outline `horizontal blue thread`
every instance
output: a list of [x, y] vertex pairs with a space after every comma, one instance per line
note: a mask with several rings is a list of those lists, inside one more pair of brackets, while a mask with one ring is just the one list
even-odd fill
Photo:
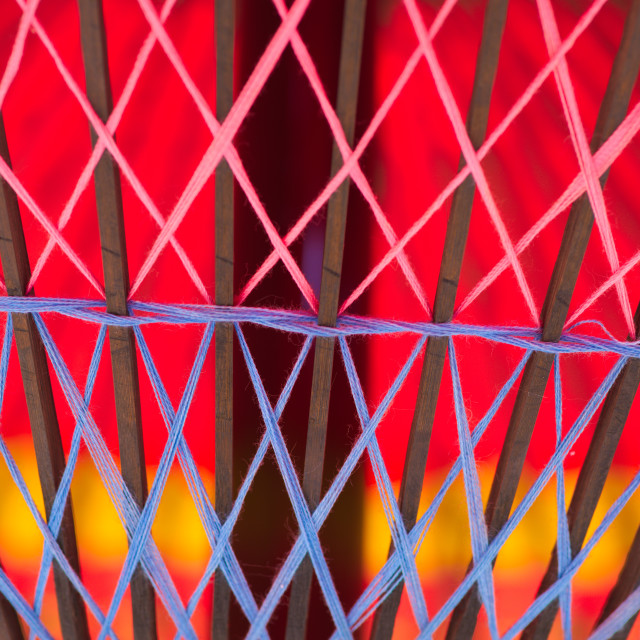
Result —
[[[627, 357], [640, 357], [640, 341], [616, 341], [599, 322], [582, 321], [563, 333], [558, 342], [542, 342], [540, 329], [524, 327], [491, 327], [456, 323], [409, 322], [344, 315], [338, 318], [336, 327], [319, 326], [315, 316], [301, 312], [276, 309], [206, 305], [185, 305], [130, 302], [128, 306], [133, 315], [121, 316], [106, 313], [104, 301], [26, 297], [0, 297], [0, 312], [39, 313], [52, 313], [101, 325], [130, 327], [158, 324], [178, 325], [215, 323], [219, 321], [233, 323], [250, 323], [284, 332], [320, 337], [409, 334], [426, 336], [482, 338], [494, 342], [551, 354], [588, 353], [609, 353]], [[572, 333], [573, 329], [587, 324], [600, 327], [610, 337], [602, 338]]]
[[[564, 496], [563, 460], [604, 398], [629, 356], [638, 357], [638, 344], [566, 333], [559, 345], [540, 344], [537, 330], [518, 328], [486, 328], [451, 324], [447, 326], [422, 323], [403, 323], [344, 317], [333, 334], [314, 325], [315, 319], [302, 313], [248, 309], [223, 313], [220, 308], [135, 303], [130, 306], [138, 315], [121, 324], [132, 327], [170, 436], [146, 505], [141, 513], [131, 498], [88, 410], [107, 325], [122, 323], [102, 311], [102, 303], [30, 298], [30, 304], [0, 305], [0, 312], [53, 312], [101, 324], [82, 398], [41, 316], [33, 316], [76, 422], [69, 461], [47, 525], [41, 517], [1, 437], [0, 450], [46, 541], [33, 609], [0, 571], [0, 589], [30, 626], [32, 637], [51, 637], [38, 618], [44, 586], [54, 556], [103, 628], [100, 637], [115, 636], [110, 627], [134, 570], [140, 563], [177, 626], [177, 636], [195, 637], [189, 619], [215, 569], [221, 565], [252, 627], [247, 637], [266, 637], [265, 626], [304, 556], [309, 553], [339, 636], [347, 639], [404, 577], [408, 585], [410, 599], [423, 639], [431, 636], [475, 581], [488, 613], [492, 637], [498, 638], [491, 565], [502, 546], [554, 473], [557, 479], [559, 579], [535, 601], [502, 638], [512, 639], [553, 600], [560, 597], [564, 635], [570, 636], [571, 578], [640, 483], [640, 474], [631, 482], [580, 552], [571, 560]], [[556, 450], [531, 489], [490, 544], [487, 540], [473, 450], [534, 349], [556, 353], [614, 353], [622, 356], [613, 367], [565, 437], [561, 438], [562, 407], [559, 356], [555, 355], [554, 388], [556, 415]], [[430, 334], [450, 337], [450, 362], [461, 453], [435, 499], [410, 533], [405, 530], [374, 433]], [[265, 432], [230, 515], [222, 528], [181, 432], [217, 319], [233, 320], [265, 423]], [[312, 515], [308, 509], [277, 422], [316, 335], [337, 335], [362, 431], [334, 481]], [[85, 441], [129, 536], [130, 548], [107, 615], [101, 612], [55, 542], [72, 478], [81, 438]], [[317, 533], [365, 450], [371, 461], [396, 550], [347, 616], [343, 610], [319, 542]], [[270, 445], [274, 450], [301, 532], [259, 609], [232, 551], [231, 535], [245, 497]], [[185, 609], [149, 533], [174, 457], [179, 461], [210, 542], [213, 553], [201, 580]], [[462, 470], [468, 502], [474, 567], [441, 609], [429, 620], [414, 559], [444, 495]], [[452, 336], [476, 337], [521, 347], [527, 351], [481, 422], [470, 434], [453, 345]], [[420, 339], [376, 411], [370, 419], [346, 337], [370, 334], [414, 333]], [[139, 327], [153, 323], [206, 325], [203, 340], [178, 410], [174, 413]], [[242, 321], [307, 335], [306, 340], [274, 410], [271, 406], [239, 325]], [[593, 635], [596, 640], [621, 627], [639, 609], [640, 597], [635, 591]], [[0, 404], [5, 385], [12, 329], [8, 314], [0, 366]]]

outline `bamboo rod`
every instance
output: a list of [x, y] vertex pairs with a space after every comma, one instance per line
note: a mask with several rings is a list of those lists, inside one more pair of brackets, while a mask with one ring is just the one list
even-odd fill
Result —
[[[233, 505], [233, 327], [230, 323], [217, 323], [215, 330], [215, 506], [222, 523], [226, 518]], [[234, 218], [233, 175], [225, 159], [221, 159], [215, 174], [215, 302], [219, 305], [233, 305], [234, 235]], [[218, 120], [222, 122], [233, 105], [233, 70], [235, 11], [234, 0], [215, 0], [216, 77], [216, 111]], [[222, 570], [218, 569], [215, 574], [212, 625], [212, 638], [225, 639], [229, 637], [229, 609], [231, 598], [231, 591]]]
[[[132, 328], [109, 326], [109, 335], [121, 465], [123, 477], [138, 506], [143, 509], [148, 493], [143, 439], [138, 372], [134, 334]], [[94, 178], [101, 244], [107, 308], [107, 312], [118, 315], [128, 315], [127, 302], [129, 287], [129, 277], [119, 171], [115, 162], [108, 152], [104, 152], [94, 171]], [[109, 74], [105, 28], [101, 0], [79, 0], [81, 42], [85, 68], [87, 97], [101, 120], [106, 122], [112, 110], [112, 98]], [[139, 564], [132, 577], [130, 587], [131, 591], [134, 633], [135, 640], [153, 640], [157, 637], [156, 626], [155, 596], [153, 588]], [[91, 127], [92, 147], [96, 144], [97, 136]]]
[[[335, 339], [320, 337], [315, 342], [314, 361], [302, 488], [311, 512], [315, 509], [319, 502], [321, 494]], [[344, 10], [336, 111], [344, 131], [347, 142], [353, 146], [366, 8], [366, 0], [346, 0]], [[321, 326], [335, 326], [337, 315], [346, 225], [350, 180], [346, 179], [329, 199], [326, 226], [318, 321]], [[296, 640], [305, 637], [313, 568], [308, 555], [301, 564], [292, 581], [289, 603], [286, 636], [286, 640]], [[331, 175], [336, 174], [343, 162], [339, 148], [334, 141], [332, 150]]]
[[[409, 439], [399, 497], [399, 504], [405, 526], [409, 531], [416, 522], [430, 440], [448, 344], [447, 338], [432, 337], [428, 340]], [[467, 119], [467, 130], [474, 148], [479, 148], [485, 138], [490, 104], [508, 6], [508, 0], [490, 0], [486, 9], [481, 43], [477, 59], [472, 96]], [[474, 179], [470, 175], [456, 191], [453, 198], [449, 217], [434, 306], [434, 322], [448, 322], [452, 318], [462, 263], [467, 240], [475, 189]], [[391, 637], [403, 588], [402, 582], [386, 599], [376, 612], [371, 633], [371, 640], [387, 640]], [[460, 169], [465, 165], [464, 157], [460, 156]]]
[[[45, 349], [31, 314], [12, 313], [17, 348], [46, 514], [49, 519], [59, 484], [66, 466], [52, 390]], [[5, 181], [0, 178], [0, 255], [7, 291], [10, 296], [25, 296], [31, 273], [17, 198]], [[64, 640], [88, 640], [89, 636], [85, 606], [82, 599], [54, 559], [53, 569], [60, 623]], [[73, 569], [79, 574], [79, 564], [71, 498], [68, 497], [57, 541]], [[7, 164], [11, 166], [3, 119], [0, 113], [0, 154]], [[15, 629], [15, 625], [9, 620], [8, 627]]]
[[[485, 516], [490, 540], [502, 528], [509, 516], [517, 488], [535, 423], [553, 361], [553, 355], [534, 352], [525, 368], [485, 511]], [[556, 342], [561, 335], [577, 278], [587, 246], [594, 220], [588, 197], [585, 193], [572, 206], [541, 315], [543, 341]], [[629, 16], [600, 110], [590, 147], [592, 154], [603, 144], [626, 115], [631, 93], [638, 71], [638, 42], [637, 9], [635, 1]], [[447, 635], [447, 640], [467, 638], [473, 633], [480, 607], [477, 585], [474, 585], [453, 612]], [[608, 170], [600, 178], [601, 185], [605, 184], [608, 174]]]

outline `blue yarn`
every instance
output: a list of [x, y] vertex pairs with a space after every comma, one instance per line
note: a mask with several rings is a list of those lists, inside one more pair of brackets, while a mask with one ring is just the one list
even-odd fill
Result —
[[[565, 503], [564, 465], [560, 462], [557, 472], [557, 485], [556, 489], [558, 522], [557, 527], [557, 543], [558, 575], [562, 574], [571, 561], [571, 548], [568, 518]], [[556, 450], [560, 445], [562, 434], [562, 393], [559, 356], [556, 355], [554, 361], [554, 387], [556, 431]], [[569, 582], [566, 589], [560, 594], [560, 602], [561, 618], [564, 637], [568, 640], [572, 639], [571, 608], [571, 583]]]
[[[398, 552], [412, 610], [419, 628], [424, 628], [429, 622], [427, 607], [421, 587], [416, 565], [398, 504], [394, 497], [394, 491], [380, 451], [375, 433], [367, 446], [369, 456], [394, 545]], [[370, 420], [363, 392], [352, 357], [345, 338], [340, 336], [339, 342], [347, 375], [363, 432]]]
[[116, 589], [98, 640], [104, 640], [108, 628], [117, 613], [119, 606], [135, 570], [140, 561], [146, 542], [150, 536], [151, 527], [161, 499], [165, 484], [179, 444], [187, 414], [190, 407], [214, 330], [213, 324], [208, 324], [202, 340], [196, 358], [177, 412], [171, 427], [168, 441], [160, 460], [156, 474], [133, 537], [129, 540], [129, 550], [118, 581]]
[[[516, 507], [504, 526], [495, 536], [480, 560], [475, 562], [474, 566], [441, 609], [432, 619], [427, 631], [433, 632], [445, 620], [472, 585], [478, 578], [482, 571], [489, 567], [508, 538], [540, 494], [542, 490], [564, 459], [567, 453], [571, 449], [611, 387], [626, 362], [626, 358], [620, 358], [612, 368], [585, 407], [532, 486], [527, 492], [520, 504]], [[425, 631], [418, 638], [427, 638]]]
[[[485, 521], [480, 489], [480, 483], [474, 456], [473, 449], [464, 403], [453, 340], [449, 338], [449, 357], [452, 379], [454, 401], [458, 434], [459, 439], [470, 529], [471, 543], [473, 558], [476, 564], [486, 551], [488, 546], [488, 535]], [[491, 565], [481, 573], [478, 580], [478, 585], [480, 596], [488, 616], [490, 632], [493, 640], [497, 640], [499, 636], [495, 606], [495, 596]]]
[[[382, 599], [400, 583], [399, 559], [395, 551], [351, 610], [348, 619], [353, 629], [359, 628], [374, 611], [374, 605], [378, 599]], [[409, 534], [410, 541], [416, 554], [445, 496], [462, 469], [462, 459], [458, 456], [440, 489], [427, 509]], [[475, 428], [472, 434], [472, 443], [475, 448], [499, 408], [520, 375], [532, 352], [527, 352], [501, 390], [485, 415]]]
[[[270, 442], [266, 432], [262, 438], [255, 456], [252, 461], [246, 476], [239, 490], [238, 495], [221, 531], [218, 544], [208, 564], [204, 574], [196, 589], [189, 600], [188, 610], [190, 614], [194, 611], [207, 584], [212, 577], [218, 565], [223, 545], [227, 543], [254, 478], [267, 452]], [[281, 393], [274, 412], [277, 421], [283, 412], [312, 344], [312, 338], [307, 338], [302, 347], [292, 371], [289, 376]], [[266, 635], [266, 631], [262, 630], [261, 637]]]
[[[8, 314], [0, 360], [0, 407], [4, 394], [12, 336], [11, 313], [31, 313], [76, 422], [68, 462], [47, 525], [42, 518], [4, 441], [0, 438], [0, 452], [45, 541], [33, 608], [27, 603], [0, 569], [0, 590], [30, 627], [30, 637], [51, 638], [39, 618], [45, 586], [53, 558], [76, 588], [101, 627], [100, 638], [116, 637], [110, 627], [136, 567], [141, 565], [176, 626], [176, 637], [196, 638], [190, 619], [216, 569], [221, 568], [251, 626], [247, 638], [267, 638], [266, 625], [304, 557], [309, 554], [328, 608], [337, 627], [332, 637], [349, 638], [399, 583], [406, 582], [410, 603], [422, 638], [430, 638], [473, 584], [478, 583], [480, 597], [487, 611], [492, 639], [499, 639], [492, 571], [495, 557], [552, 476], [556, 476], [558, 580], [540, 596], [501, 638], [514, 639], [547, 605], [559, 598], [564, 636], [571, 638], [571, 579], [640, 484], [639, 472], [610, 510], [582, 549], [572, 559], [565, 499], [563, 461], [604, 398], [629, 357], [640, 357], [640, 344], [616, 341], [604, 328], [605, 339], [575, 333], [581, 322], [564, 333], [559, 343], [542, 343], [538, 329], [515, 327], [481, 327], [457, 324], [412, 323], [343, 316], [335, 328], [320, 327], [312, 315], [290, 311], [193, 305], [130, 304], [131, 317], [107, 315], [102, 301], [0, 297], [0, 311]], [[460, 454], [436, 496], [410, 532], [406, 531], [376, 436], [376, 430], [430, 335], [449, 337], [449, 353]], [[233, 322], [265, 424], [265, 431], [228, 518], [221, 525], [182, 432], [217, 321]], [[554, 354], [554, 381], [556, 449], [545, 467], [495, 538], [489, 543], [484, 518], [474, 450], [507, 394], [518, 379], [532, 350]], [[309, 510], [278, 423], [315, 336], [337, 336], [347, 377], [362, 430], [334, 480], [312, 515]], [[169, 435], [147, 502], [141, 512], [132, 498], [88, 408], [101, 357], [107, 325], [131, 326]], [[127, 533], [130, 547], [108, 610], [104, 615], [67, 561], [56, 541], [82, 441], [84, 441]], [[347, 615], [339, 599], [318, 538], [319, 531], [365, 451], [370, 460], [395, 550]], [[271, 445], [301, 531], [259, 608], [232, 548], [231, 537], [247, 493]], [[464, 479], [474, 564], [464, 580], [435, 615], [429, 617], [414, 559], [447, 491], [461, 471]], [[177, 457], [211, 547], [210, 561], [185, 608], [150, 533], [173, 460]], [[524, 348], [524, 356], [471, 434], [467, 419], [453, 340], [464, 336]], [[347, 338], [352, 336], [395, 334], [417, 335], [417, 343], [372, 417], [369, 413]], [[202, 324], [204, 334], [178, 409], [174, 411], [140, 328], [148, 324]], [[305, 341], [274, 410], [269, 400], [241, 329], [241, 322], [304, 335]], [[620, 356], [563, 439], [562, 435], [562, 391], [559, 355], [570, 353], [608, 353]], [[98, 324], [100, 328], [82, 397], [39, 313], [53, 313]], [[593, 640], [601, 640], [623, 626], [640, 609], [640, 589], [634, 592], [592, 635]]]
[[[360, 435], [321, 501], [313, 515], [314, 525], [319, 529], [324, 522], [356, 466], [368, 442], [373, 436], [377, 427], [405, 380], [417, 357], [423, 348], [426, 338], [421, 338], [416, 345], [380, 404], [367, 427]], [[287, 588], [306, 553], [305, 544], [301, 536], [299, 536], [276, 577], [260, 608], [259, 615], [247, 636], [247, 640], [253, 640], [264, 628], [283, 594]]]
[[[250, 323], [281, 331], [315, 337], [324, 336], [331, 337], [365, 335], [411, 334], [425, 336], [455, 337], [464, 336], [484, 339], [525, 349], [555, 354], [572, 353], [610, 353], [628, 357], [640, 357], [640, 341], [632, 342], [575, 334], [567, 330], [558, 342], [542, 342], [540, 329], [523, 327], [491, 327], [456, 323], [407, 322], [345, 315], [338, 318], [336, 327], [319, 326], [314, 316], [302, 312], [245, 307], [229, 307], [208, 305], [172, 305], [152, 303], [130, 302], [129, 308], [133, 315], [119, 316], [106, 313], [104, 301], [26, 297], [6, 297], [0, 297], [0, 312], [41, 313], [49, 312], [102, 325], [121, 326], [142, 326], [148, 324], [171, 324], [175, 325], [196, 324], [204, 325], [221, 321], [235, 323]], [[584, 321], [576, 324], [574, 328], [588, 323]]]
[[[76, 424], [73, 434], [67, 464], [60, 483], [51, 511], [48, 524], [53, 535], [57, 537], [61, 524], [79, 452], [82, 436], [80, 427]], [[89, 406], [104, 344], [107, 328], [103, 324], [100, 329], [91, 361], [85, 387], [84, 401], [86, 406]], [[52, 556], [49, 547], [45, 546], [37, 581], [34, 602], [35, 613], [40, 614], [46, 586], [51, 566]], [[3, 361], [5, 350], [10, 348], [10, 338], [6, 332], [3, 347]], [[30, 640], [35, 640], [35, 632], [31, 629]], [[3, 400], [0, 395], [0, 406]], [[6, 360], [8, 364], [8, 354]], [[3, 372], [3, 377], [7, 374]]]
[[[243, 502], [236, 499], [235, 516], [231, 524], [224, 530], [212, 505], [185, 439], [182, 435], [179, 442], [177, 455], [195, 505], [217, 561], [212, 568], [212, 574], [217, 567], [223, 552], [228, 556], [222, 564], [226, 577], [250, 623], [257, 613], [257, 606], [238, 562], [229, 544], [230, 528], [235, 521]], [[143, 360], [166, 425], [169, 431], [176, 418], [173, 408], [141, 331], [137, 326], [134, 331]], [[187, 607], [187, 614], [191, 617], [199, 597]], [[262, 459], [261, 457], [255, 466], [254, 476]], [[206, 581], [202, 586], [202, 591], [206, 585]], [[285, 397], [288, 398], [290, 388]], [[308, 345], [304, 354], [308, 352]], [[229, 518], [234, 514], [233, 510]]]
[[[83, 438], [108, 493], [130, 539], [133, 535], [140, 517], [140, 512], [123, 479], [91, 415], [88, 411], [70, 374], [42, 318], [37, 314], [33, 314], [34, 321], [38, 329], [51, 363], [61, 385], [63, 392], [76, 421], [82, 430]], [[175, 586], [154, 542], [150, 535], [146, 542], [146, 549], [142, 565], [162, 601], [177, 627], [184, 636], [196, 640], [196, 635], [187, 616]]]
[[236, 324], [236, 331], [257, 397], [262, 415], [279, 468], [297, 520], [306, 544], [308, 552], [327, 605], [338, 630], [344, 638], [352, 638], [345, 614], [334, 584], [319, 541], [318, 532], [312, 520], [310, 512], [287, 448], [260, 378], [240, 326]]

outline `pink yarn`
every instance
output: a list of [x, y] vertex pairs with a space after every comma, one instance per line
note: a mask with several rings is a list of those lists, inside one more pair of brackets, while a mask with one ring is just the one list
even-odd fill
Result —
[[[638, 103], [627, 116], [621, 124], [593, 156], [597, 174], [600, 175], [610, 167], [613, 162], [623, 151], [640, 129], [640, 103]], [[585, 175], [580, 171], [568, 187], [539, 220], [521, 239], [516, 246], [516, 253], [521, 253], [538, 235], [544, 228], [579, 197], [586, 190]], [[505, 255], [482, 279], [463, 301], [456, 311], [457, 315], [472, 303], [508, 266], [508, 261]], [[613, 285], [617, 281], [612, 277], [609, 286]], [[609, 288], [605, 287], [602, 292]]]
[[[95, 113], [84, 93], [80, 89], [35, 15], [32, 22], [34, 30], [51, 56], [63, 79], [79, 103], [100, 139], [118, 163], [124, 175], [128, 179], [136, 193], [159, 226], [165, 221], [163, 217], [123, 156], [105, 125]], [[57, 233], [51, 234], [51, 240], [60, 245], [63, 250], [83, 274], [87, 277], [88, 269], [78, 256], [72, 257], [63, 247], [60, 241], [62, 237], [47, 218], [47, 222]], [[96, 163], [101, 154], [94, 152], [81, 176], [85, 181], [84, 188], [80, 185], [73, 191], [79, 197], [89, 180], [93, 169], [88, 168], [95, 155]], [[186, 254], [182, 253], [186, 259], [185, 265], [193, 279], [197, 276], [193, 267]], [[73, 205], [66, 205], [61, 218], [66, 224], [71, 213]], [[34, 272], [29, 286], [30, 290], [43, 267], [44, 260]], [[15, 0], [24, 11], [25, 7], [24, 0]], [[202, 283], [202, 290], [206, 291]], [[102, 292], [100, 285], [98, 290]], [[198, 277], [195, 281], [197, 286]]]
[[[310, 0], [296, 0], [273, 37], [236, 100], [227, 117], [217, 133], [216, 137], [206, 152], [153, 245], [131, 288], [132, 295], [150, 270], [171, 237], [183, 219], [191, 204], [215, 169], [265, 83], [305, 12]], [[313, 309], [317, 309], [317, 301], [310, 286], [306, 280], [273, 226], [269, 223], [267, 232], [274, 247], [279, 247], [279, 254], [294, 277], [301, 291]], [[147, 14], [152, 29], [161, 42], [163, 37], [163, 30], [157, 21]], [[249, 186], [244, 183], [243, 188]]]
[[[565, 115], [580, 167], [584, 175], [589, 199], [612, 272], [618, 271], [620, 264], [607, 213], [603, 194], [579, 111], [574, 89], [572, 84], [566, 59], [562, 58], [554, 72]], [[550, 56], [558, 49], [560, 44], [560, 36], [554, 14], [549, 0], [537, 0], [538, 7], [546, 43]], [[624, 280], [620, 278], [616, 283], [617, 292], [630, 335], [635, 338], [635, 330], [632, 310]]]
[[[371, 122], [350, 156], [346, 158], [345, 163], [314, 201], [287, 233], [284, 238], [284, 242], [288, 246], [297, 239], [322, 206], [326, 203], [330, 196], [351, 171], [368, 145], [422, 58], [420, 47], [417, 47], [409, 59], [393, 87], [374, 116]], [[260, 266], [241, 291], [237, 298], [236, 303], [241, 304], [278, 261], [277, 254], [273, 251]], [[440, 9], [433, 23], [430, 31], [431, 37], [435, 37], [449, 13], [456, 4], [457, 0], [447, 0]], [[404, 245], [398, 251], [394, 252], [392, 260], [397, 258]], [[340, 314], [349, 305], [342, 304]], [[391, 249], [398, 246], [397, 242]]]
[[[496, 127], [477, 152], [477, 160], [482, 160], [529, 102], [562, 58], [573, 46], [578, 38], [590, 24], [606, 2], [606, 0], [595, 0], [588, 10], [584, 13], [562, 45], [535, 77], [501, 122]], [[417, 219], [397, 244], [391, 248], [344, 302], [340, 310], [341, 314], [356, 301], [377, 277], [390, 263], [401, 249], [417, 234], [471, 172], [468, 164], [447, 185], [421, 217]], [[499, 262], [500, 272], [493, 276], [491, 272], [475, 287], [458, 308], [457, 314], [467, 307], [510, 263], [507, 256]], [[405, 67], [404, 75], [416, 54], [414, 53]]]
[[450, 120], [466, 161], [468, 165], [494, 225], [514, 271], [519, 285], [528, 307], [534, 323], [538, 324], [538, 311], [523, 270], [490, 189], [476, 152], [472, 145], [462, 118], [446, 78], [438, 60], [420, 13], [414, 0], [404, 0], [405, 6], [422, 47], [422, 51], [429, 65], [440, 97]]

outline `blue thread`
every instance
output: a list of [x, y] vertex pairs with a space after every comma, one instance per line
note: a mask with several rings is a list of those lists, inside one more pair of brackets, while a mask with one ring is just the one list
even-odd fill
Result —
[[[91, 415], [88, 411], [70, 374], [42, 318], [37, 314], [33, 314], [34, 321], [38, 329], [49, 358], [74, 417], [81, 428], [84, 440], [103, 482], [129, 537], [133, 536], [140, 516], [140, 512], [123, 479]], [[184, 636], [196, 640], [196, 635], [183, 607], [176, 588], [152, 538], [148, 537], [142, 565], [162, 601], [177, 627]]]
[[[565, 488], [563, 463], [558, 465], [556, 490], [557, 496], [557, 545], [558, 575], [562, 574], [571, 561], [571, 546], [568, 520], [565, 502]], [[554, 386], [556, 430], [556, 450], [560, 445], [562, 434], [562, 393], [559, 355], [555, 355], [554, 364]], [[571, 582], [561, 594], [560, 599], [561, 618], [564, 637], [568, 640], [572, 639], [571, 608]]]
[[[52, 508], [48, 524], [53, 535], [57, 537], [62, 520], [79, 452], [82, 436], [80, 427], [76, 424], [73, 434], [67, 464], [60, 483]], [[88, 409], [91, 398], [97, 374], [106, 334], [106, 326], [102, 325], [99, 332], [95, 348], [92, 357], [85, 387], [84, 402]], [[38, 576], [34, 601], [34, 610], [39, 615], [41, 610], [45, 589], [51, 566], [52, 556], [49, 547], [45, 546]], [[6, 344], [8, 350], [10, 343], [6, 335], [3, 347], [3, 358]], [[35, 640], [35, 634], [33, 629], [30, 634], [30, 640]]]
[[[428, 613], [416, 566], [399, 506], [394, 496], [394, 491], [383, 460], [375, 433], [367, 446], [370, 460], [395, 548], [398, 550], [402, 570], [407, 587], [410, 603], [418, 626], [421, 630], [429, 623]], [[363, 392], [351, 354], [344, 337], [340, 337], [339, 342], [348, 379], [357, 410], [362, 430], [370, 423], [370, 419]]]
[[[458, 434], [469, 520], [472, 551], [474, 562], [478, 562], [487, 549], [488, 545], [488, 536], [480, 491], [480, 483], [474, 456], [473, 449], [464, 403], [453, 339], [449, 338], [449, 357], [452, 380], [454, 401]], [[495, 606], [495, 597], [492, 573], [492, 567], [488, 566], [480, 575], [478, 579], [478, 589], [488, 617], [491, 636], [495, 640], [499, 638]]]
[[[32, 609], [0, 571], [0, 589], [31, 627], [31, 636], [50, 637], [38, 617], [51, 560], [54, 556], [103, 628], [100, 637], [115, 636], [109, 627], [133, 572], [140, 562], [174, 621], [179, 635], [196, 638], [189, 620], [209, 579], [221, 565], [252, 627], [248, 637], [266, 637], [265, 626], [302, 559], [309, 552], [340, 637], [350, 637], [351, 629], [356, 629], [404, 577], [423, 638], [429, 638], [476, 580], [488, 611], [492, 636], [498, 638], [490, 563], [554, 473], [557, 479], [558, 531], [558, 580], [540, 596], [502, 638], [512, 639], [551, 602], [559, 597], [565, 636], [570, 637], [571, 578], [640, 484], [639, 473], [611, 509], [582, 550], [571, 559], [564, 494], [563, 460], [612, 385], [628, 357], [640, 356], [639, 344], [565, 333], [558, 344], [540, 343], [538, 330], [514, 327], [482, 327], [399, 322], [351, 317], [341, 318], [335, 331], [317, 326], [315, 318], [295, 312], [178, 305], [130, 304], [136, 315], [125, 319], [105, 314], [103, 302], [25, 298], [0, 298], [0, 311], [58, 313], [101, 325], [86, 384], [85, 394], [82, 398], [40, 315], [33, 316], [76, 422], [69, 459], [47, 526], [42, 519], [1, 437], [0, 450], [15, 482], [35, 518], [46, 542]], [[409, 534], [403, 527], [374, 432], [411, 368], [427, 337], [433, 335], [450, 337], [450, 360], [461, 454], [429, 508]], [[234, 321], [267, 429], [230, 515], [221, 527], [181, 431], [213, 330], [214, 321]], [[488, 545], [473, 450], [533, 350], [555, 353], [554, 380], [556, 419], [556, 452], [501, 531]], [[310, 515], [277, 423], [312, 342], [316, 335], [338, 336], [347, 375], [363, 431], [317, 509]], [[107, 325], [133, 326], [158, 402], [170, 434], [149, 500], [140, 514], [88, 410]], [[339, 600], [316, 535], [365, 449], [368, 451], [393, 538], [397, 549], [346, 617]], [[85, 441], [132, 543], [106, 618], [69, 565], [55, 540], [75, 467], [81, 438]], [[233, 552], [229, 539], [246, 495], [270, 444], [274, 450], [302, 531], [269, 592], [258, 609]], [[448, 488], [462, 469], [469, 509], [474, 567], [438, 613], [429, 621], [413, 559]], [[149, 532], [173, 458], [177, 455], [212, 547], [211, 559], [185, 610]], [[526, 349], [526, 354], [472, 435], [469, 430], [453, 346], [453, 336], [481, 338]], [[415, 334], [421, 338], [371, 419], [345, 337], [353, 335], [388, 334]], [[178, 412], [174, 412], [138, 327], [152, 323], [208, 325]], [[271, 407], [239, 326], [242, 321], [303, 335], [307, 338], [274, 412]], [[562, 395], [558, 355], [564, 353], [615, 353], [621, 356], [565, 437], [561, 439]], [[594, 640], [607, 637], [634, 615], [640, 605], [639, 589], [593, 634]], [[5, 387], [12, 327], [8, 314], [0, 364], [0, 405]]]
[[[210, 305], [169, 305], [153, 303], [129, 302], [129, 308], [135, 314], [130, 316], [118, 316], [105, 313], [105, 301], [0, 296], [0, 312], [41, 313], [49, 312], [102, 325], [133, 327], [149, 324], [207, 324], [221, 321], [235, 323], [251, 323], [281, 331], [317, 337], [322, 336], [331, 337], [365, 335], [411, 334], [425, 336], [455, 337], [464, 336], [484, 339], [525, 349], [555, 354], [572, 353], [610, 353], [628, 357], [640, 357], [640, 341], [620, 341], [576, 334], [567, 329], [558, 342], [542, 342], [540, 329], [524, 327], [491, 327], [450, 323], [407, 322], [345, 315], [338, 318], [336, 327], [318, 326], [316, 317], [301, 312], [262, 308], [238, 307], [226, 307]], [[588, 323], [583, 320], [572, 328]]]
[[[313, 518], [314, 525], [319, 529], [328, 515], [357, 464], [368, 442], [372, 438], [379, 423], [404, 382], [418, 355], [427, 339], [422, 337], [416, 345], [383, 399], [367, 427], [360, 435], [314, 513]], [[305, 555], [304, 540], [299, 536], [275, 579], [260, 608], [259, 614], [246, 639], [253, 640], [262, 630], [269, 620], [272, 613], [292, 579], [294, 574]]]
[[295, 470], [272, 409], [241, 329], [239, 325], [235, 325], [240, 344], [259, 403], [263, 419], [286, 488], [312, 563], [327, 605], [337, 628], [344, 638], [352, 638], [343, 608], [339, 598], [320, 545], [318, 533], [313, 521]]
[[104, 640], [108, 628], [116, 614], [121, 601], [142, 555], [144, 547], [150, 536], [150, 531], [174, 457], [175, 457], [186, 417], [191, 404], [213, 333], [213, 325], [209, 324], [202, 339], [198, 352], [175, 418], [171, 426], [168, 442], [162, 454], [154, 480], [134, 534], [130, 540], [129, 549], [107, 616], [97, 640]]
[[[394, 553], [358, 600], [349, 614], [348, 618], [353, 629], [359, 628], [375, 609], [374, 604], [379, 598], [383, 598], [399, 584], [398, 555]], [[445, 496], [462, 469], [462, 463], [460, 455], [453, 465], [440, 489], [427, 509], [409, 534], [409, 538], [416, 554]], [[520, 375], [530, 356], [531, 352], [527, 352], [501, 390], [485, 415], [475, 428], [472, 434], [472, 443], [475, 448], [500, 406]]]

